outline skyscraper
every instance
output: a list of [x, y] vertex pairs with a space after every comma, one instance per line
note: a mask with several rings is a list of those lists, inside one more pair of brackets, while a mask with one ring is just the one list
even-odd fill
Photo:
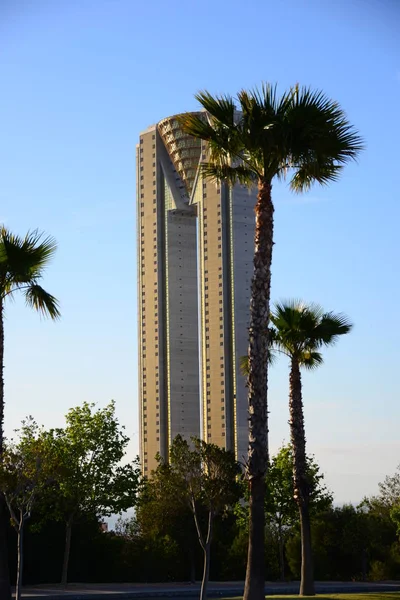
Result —
[[247, 399], [245, 383], [239, 369], [239, 357], [246, 354], [253, 250], [255, 192], [238, 185], [231, 188], [204, 180], [199, 170], [200, 163], [207, 158], [203, 143], [183, 133], [176, 116], [165, 119], [142, 133], [137, 148], [137, 209], [139, 296], [139, 369], [140, 451], [144, 474], [148, 474], [156, 464], [155, 453], [167, 456], [170, 442], [179, 433], [186, 437], [199, 434], [203, 439], [233, 450], [240, 461], [247, 454]]

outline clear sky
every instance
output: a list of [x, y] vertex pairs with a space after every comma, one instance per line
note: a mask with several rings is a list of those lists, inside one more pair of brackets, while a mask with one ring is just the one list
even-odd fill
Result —
[[[276, 216], [272, 298], [298, 297], [320, 303], [328, 310], [345, 311], [355, 323], [354, 332], [327, 353], [324, 367], [303, 377], [308, 450], [316, 455], [338, 502], [354, 501], [377, 491], [377, 483], [400, 463], [400, 399], [396, 376], [400, 361], [399, 344], [399, 235], [400, 43], [398, 35], [400, 4], [397, 0], [247, 0], [169, 0], [56, 0], [0, 0], [0, 220], [18, 234], [37, 227], [57, 237], [60, 249], [46, 276], [45, 286], [61, 300], [63, 319], [56, 324], [41, 320], [19, 301], [6, 307], [6, 431], [9, 435], [27, 413], [46, 426], [61, 426], [66, 409], [87, 400], [104, 405], [110, 398], [116, 399], [118, 415], [132, 438], [131, 455], [138, 451], [135, 201], [135, 146], [140, 131], [163, 117], [197, 107], [193, 94], [200, 89], [230, 93], [268, 81], [278, 82], [282, 90], [297, 82], [319, 88], [340, 102], [368, 144], [358, 163], [347, 167], [340, 182], [326, 189], [316, 188], [303, 197], [293, 197], [285, 186], [274, 186]], [[270, 435], [272, 451], [288, 438], [288, 366], [282, 361], [270, 375]]]

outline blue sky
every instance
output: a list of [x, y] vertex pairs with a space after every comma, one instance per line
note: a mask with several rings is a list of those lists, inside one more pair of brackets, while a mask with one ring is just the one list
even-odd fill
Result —
[[[135, 216], [135, 146], [140, 131], [163, 117], [197, 107], [193, 95], [198, 89], [231, 93], [267, 81], [278, 82], [281, 90], [297, 82], [319, 88], [340, 102], [366, 140], [367, 146], [358, 163], [347, 167], [340, 182], [324, 189], [316, 188], [303, 197], [294, 197], [284, 185], [274, 185], [276, 217], [272, 298], [299, 297], [348, 314], [355, 323], [354, 332], [327, 353], [324, 367], [303, 377], [308, 449], [316, 455], [339, 502], [360, 500], [363, 495], [377, 492], [377, 482], [400, 464], [400, 405], [396, 374], [399, 364], [399, 297], [400, 293], [398, 225], [400, 218], [398, 167], [400, 68], [400, 42], [396, 38], [400, 7], [397, 0], [288, 0], [284, 2], [224, 0], [195, 1], [71, 0], [2, 0], [0, 8], [0, 220], [18, 234], [37, 227], [57, 237], [60, 249], [46, 276], [45, 286], [61, 300], [63, 319], [55, 324], [42, 320], [19, 301], [6, 307], [6, 431], [8, 435], [28, 413], [47, 426], [60, 425], [68, 408], [87, 400], [104, 405], [110, 398], [116, 399], [118, 415], [132, 438], [131, 455], [138, 449]], [[272, 451], [288, 438], [287, 411], [288, 367], [283, 361], [270, 374], [270, 430]]]

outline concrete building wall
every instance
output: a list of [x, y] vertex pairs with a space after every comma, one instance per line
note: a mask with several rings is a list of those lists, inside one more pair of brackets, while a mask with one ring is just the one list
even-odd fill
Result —
[[238, 185], [232, 190], [231, 215], [231, 297], [232, 309], [233, 369], [232, 373], [235, 429], [235, 450], [238, 460], [242, 461], [247, 458], [248, 442], [248, 409], [246, 381], [240, 371], [240, 358], [248, 353], [248, 333], [250, 310], [251, 281], [253, 270], [255, 220], [254, 209], [256, 198], [256, 191]]
[[172, 441], [176, 435], [180, 434], [187, 438], [193, 435], [199, 435], [200, 427], [199, 385], [197, 302], [196, 230], [196, 218], [194, 214], [171, 210], [166, 215], [166, 227], [169, 235], [166, 240], [167, 266], [167, 302], [168, 322], [167, 339], [168, 405], [169, 409], [168, 438]]
[[201, 329], [200, 333], [202, 380], [202, 413], [203, 439], [221, 446], [230, 448], [231, 444], [231, 433], [229, 423], [227, 423], [227, 407], [229, 412], [229, 397], [226, 393], [227, 375], [227, 361], [230, 355], [227, 351], [225, 306], [224, 301], [224, 265], [222, 233], [222, 217], [224, 202], [224, 190], [212, 183], [199, 178], [198, 182], [199, 190], [198, 201], [199, 235], [199, 285], [201, 306]]
[[159, 192], [159, 179], [157, 171], [157, 134], [155, 126], [141, 135], [138, 151], [138, 207], [139, 301], [139, 389], [141, 410], [140, 415], [141, 438], [140, 451], [144, 473], [148, 472], [155, 467], [154, 455], [158, 452], [164, 454], [166, 450], [166, 431], [165, 420], [166, 408], [163, 377], [164, 365], [161, 350], [163, 321], [160, 317], [164, 311], [162, 290], [163, 280], [162, 266], [163, 262], [163, 248], [161, 199]]
[[253, 211], [257, 193], [239, 185], [230, 190], [224, 185], [220, 186], [199, 180], [196, 198], [199, 222], [199, 282], [201, 313], [200, 338], [201, 342], [202, 418], [203, 439], [234, 451], [239, 461], [245, 460], [248, 446], [248, 424], [247, 391], [244, 378], [240, 372], [240, 357], [247, 354], [251, 279], [255, 220]]
[[168, 153], [158, 127], [154, 125], [141, 135], [137, 153], [137, 205], [139, 304], [139, 395], [140, 417], [140, 455], [144, 474], [148, 474], [158, 465], [154, 457], [158, 453], [167, 458], [170, 442], [179, 433], [187, 437], [200, 434], [198, 335], [197, 313], [198, 315], [196, 217], [194, 208], [190, 206], [185, 186]]

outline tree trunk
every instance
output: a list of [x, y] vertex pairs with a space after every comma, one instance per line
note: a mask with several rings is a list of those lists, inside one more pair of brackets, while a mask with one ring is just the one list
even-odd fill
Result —
[[248, 403], [249, 409], [249, 443], [247, 473], [250, 481], [249, 524], [249, 541], [244, 600], [264, 600], [265, 574], [264, 556], [265, 552], [264, 517], [265, 476], [268, 462], [268, 422], [267, 399], [268, 349], [268, 331], [270, 307], [270, 289], [273, 240], [273, 206], [271, 198], [271, 182], [260, 179], [258, 186], [258, 195], [255, 210], [255, 243], [253, 276], [251, 289], [249, 343]]
[[367, 551], [365, 547], [364, 547], [362, 551], [362, 580], [364, 583], [367, 579]]
[[[204, 551], [204, 563], [202, 583], [201, 585], [200, 600], [206, 600], [207, 596], [207, 592], [209, 577], [210, 565], [210, 561], [211, 545], [213, 534], [213, 527], [214, 513], [212, 508], [209, 509], [208, 525], [208, 529], [207, 534], [206, 541], [202, 543], [203, 553]], [[198, 523], [196, 520], [196, 524], [198, 527]]]
[[305, 436], [301, 377], [299, 363], [297, 357], [293, 356], [291, 361], [290, 382], [290, 397], [289, 402], [291, 441], [293, 449], [293, 465], [294, 497], [299, 509], [301, 532], [301, 547], [302, 551], [301, 574], [300, 595], [309, 596], [315, 595], [313, 572], [310, 522], [309, 511], [309, 485], [307, 479], [306, 456], [306, 441]]
[[210, 562], [210, 556], [211, 544], [205, 544], [204, 555], [204, 563], [202, 583], [201, 585], [200, 600], [207, 600], [207, 591], [209, 578]]
[[[8, 558], [7, 531], [8, 520], [7, 517], [6, 503], [3, 494], [0, 494], [0, 596], [1, 600], [11, 600], [11, 590], [9, 577]], [[3, 299], [0, 297], [0, 461], [2, 460], [3, 452], [4, 418], [4, 380], [3, 376], [4, 364], [4, 326]]]
[[23, 564], [23, 547], [24, 525], [24, 519], [22, 513], [20, 516], [20, 520], [17, 533], [18, 537], [18, 550], [17, 569], [16, 592], [15, 600], [21, 600], [22, 586]]
[[66, 523], [66, 527], [65, 546], [63, 563], [61, 583], [62, 587], [65, 589], [67, 585], [68, 577], [68, 569], [70, 553], [71, 541], [72, 528], [73, 520], [73, 515], [70, 515]]
[[314, 596], [315, 594], [313, 570], [312, 550], [311, 541], [311, 533], [310, 520], [308, 507], [304, 506], [300, 508], [301, 543], [302, 560], [301, 565], [301, 577], [300, 590], [299, 594], [302, 596]]
[[194, 584], [196, 581], [196, 565], [194, 547], [192, 543], [189, 550], [190, 554], [190, 583]]
[[281, 523], [279, 523], [278, 528], [278, 533], [279, 551], [280, 573], [281, 581], [285, 581], [285, 567], [284, 560], [285, 562], [284, 553], [284, 543], [283, 536], [282, 527]]
[[265, 481], [264, 477], [259, 477], [250, 480], [249, 514], [249, 537], [248, 556], [245, 585], [245, 591], [246, 597], [250, 600], [264, 599], [265, 595], [265, 554], [264, 550], [265, 540], [265, 518], [264, 509]]

